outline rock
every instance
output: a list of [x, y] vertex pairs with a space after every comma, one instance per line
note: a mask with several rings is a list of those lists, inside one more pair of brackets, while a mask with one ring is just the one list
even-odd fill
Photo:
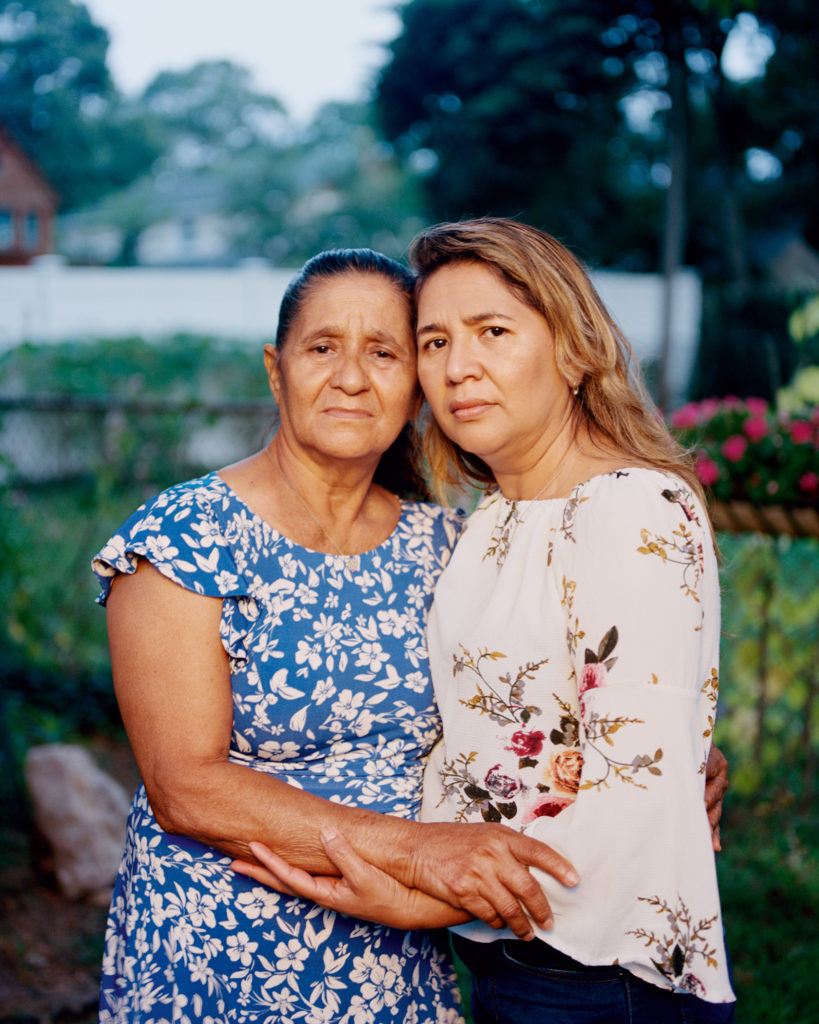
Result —
[[124, 847], [129, 798], [123, 787], [98, 767], [88, 752], [80, 746], [56, 743], [29, 748], [25, 763], [25, 775], [37, 826], [52, 848], [56, 879], [61, 891], [70, 899], [98, 896], [102, 890], [109, 892], [115, 878]]

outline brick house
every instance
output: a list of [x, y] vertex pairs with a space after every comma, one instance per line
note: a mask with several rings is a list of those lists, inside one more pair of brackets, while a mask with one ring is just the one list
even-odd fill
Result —
[[29, 263], [33, 257], [53, 252], [53, 228], [58, 196], [41, 173], [20, 147], [0, 125], [0, 265], [21, 265]]

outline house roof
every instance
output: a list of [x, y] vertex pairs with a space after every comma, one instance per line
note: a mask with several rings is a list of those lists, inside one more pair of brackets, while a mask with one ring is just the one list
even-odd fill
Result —
[[39, 205], [55, 210], [59, 200], [58, 194], [48, 181], [43, 173], [6, 128], [0, 122], [0, 203], [6, 203], [23, 198], [30, 204], [33, 200]]

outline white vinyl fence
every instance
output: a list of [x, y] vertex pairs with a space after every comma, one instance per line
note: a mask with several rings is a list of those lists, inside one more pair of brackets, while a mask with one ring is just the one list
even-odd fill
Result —
[[[263, 261], [249, 260], [234, 268], [204, 269], [162, 268], [97, 268], [68, 266], [58, 256], [43, 256], [27, 267], [0, 267], [0, 352], [24, 341], [45, 342], [79, 338], [141, 336], [149, 338], [183, 332], [247, 340], [268, 340], [274, 335], [280, 299], [295, 270], [272, 268]], [[659, 275], [596, 271], [591, 275], [603, 299], [635, 349], [641, 362], [657, 361], [662, 331], [662, 280]], [[701, 315], [701, 282], [695, 270], [683, 269], [675, 277], [672, 314], [672, 346], [669, 370], [670, 389], [677, 402], [685, 396], [697, 350]]]

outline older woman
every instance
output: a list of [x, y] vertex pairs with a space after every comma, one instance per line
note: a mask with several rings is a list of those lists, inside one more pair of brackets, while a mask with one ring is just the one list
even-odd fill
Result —
[[[429, 462], [439, 482], [476, 484], [487, 488], [437, 585], [427, 640], [444, 733], [426, 772], [425, 816], [448, 822], [501, 821], [562, 851], [580, 871], [581, 886], [565, 889], [537, 871], [555, 913], [551, 931], [536, 924], [534, 941], [524, 942], [474, 921], [458, 929], [454, 946], [473, 973], [473, 1011], [477, 1022], [628, 1022], [731, 1021], [733, 1002], [709, 829], [702, 797], [718, 689], [719, 593], [714, 547], [700, 488], [690, 465], [635, 386], [630, 352], [577, 260], [549, 235], [514, 221], [486, 219], [430, 228], [415, 241], [419, 378], [435, 419], [427, 434]], [[353, 912], [384, 887], [396, 906], [402, 897], [396, 882], [369, 868], [334, 827], [324, 841], [347, 880], [309, 879], [258, 850], [282, 883]]]
[[[407, 426], [420, 405], [411, 317], [412, 274], [368, 249], [322, 254], [308, 263], [284, 296], [276, 344], [265, 349], [266, 365], [281, 420], [270, 445], [242, 462], [171, 488], [141, 507], [99, 552], [94, 562], [106, 604], [115, 690], [142, 778], [129, 815], [126, 850], [115, 889], [105, 943], [99, 1019], [104, 1022], [179, 1022], [458, 1021], [458, 996], [448, 954], [435, 934], [369, 925], [272, 892], [230, 870], [231, 857], [249, 857], [248, 841], [259, 838], [306, 871], [333, 871], [319, 838], [322, 825], [341, 827], [367, 859], [393, 871], [410, 890], [410, 912], [433, 927], [476, 915], [497, 926], [503, 919], [524, 936], [533, 920], [548, 923], [548, 903], [527, 869], [535, 865], [571, 883], [569, 864], [545, 846], [498, 825], [418, 825], [423, 761], [440, 732], [428, 674], [424, 632], [432, 591], [461, 528], [459, 517], [425, 501], [400, 501], [395, 492], [424, 491], [408, 454]], [[373, 907], [389, 925], [391, 908]]]

